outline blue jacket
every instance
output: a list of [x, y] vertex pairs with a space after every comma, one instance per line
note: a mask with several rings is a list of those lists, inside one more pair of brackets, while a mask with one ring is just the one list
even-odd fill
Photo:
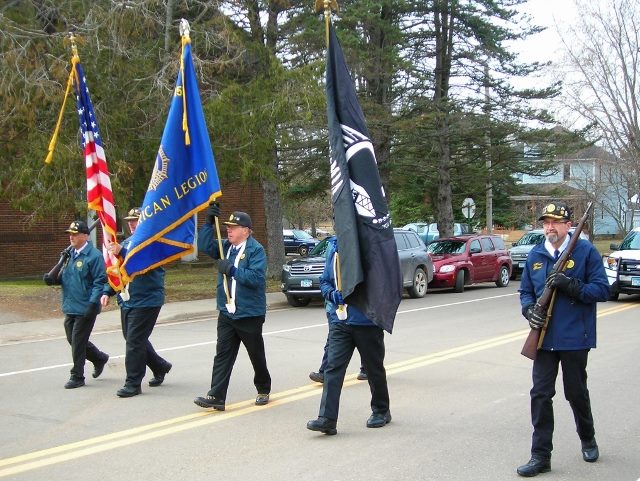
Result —
[[[165, 300], [164, 291], [164, 281], [165, 271], [163, 267], [158, 267], [143, 274], [137, 276], [128, 284], [129, 300], [124, 302], [119, 294], [117, 297], [117, 301], [120, 306], [126, 308], [137, 308], [158, 307], [163, 305]], [[131, 241], [131, 236], [122, 242], [122, 249], [119, 255], [125, 258]], [[116, 293], [107, 282], [104, 288], [104, 293], [112, 297]]]
[[[217, 309], [232, 319], [261, 316], [266, 315], [266, 280], [267, 260], [265, 251], [262, 245], [251, 236], [246, 240], [246, 247], [233, 277], [236, 282], [236, 296], [235, 300], [236, 310], [234, 314], [230, 314], [225, 307], [227, 300], [223, 285], [224, 279], [222, 274], [218, 272], [217, 281]], [[198, 233], [198, 249], [216, 260], [221, 258], [218, 245], [218, 240], [214, 236], [214, 230], [211, 224], [203, 224]], [[223, 257], [225, 257], [231, 245], [226, 238], [223, 242]], [[231, 278], [228, 278], [228, 284], [231, 285]]]
[[326, 259], [324, 270], [320, 277], [320, 288], [325, 301], [325, 307], [330, 323], [344, 323], [351, 325], [377, 327], [364, 313], [352, 305], [347, 305], [347, 320], [340, 320], [337, 316], [336, 311], [338, 306], [332, 302], [332, 295], [336, 288], [334, 266], [334, 258], [337, 251], [337, 239], [333, 236], [328, 243]]
[[88, 243], [75, 260], [70, 258], [61, 275], [62, 293], [62, 312], [69, 315], [85, 315], [90, 303], [100, 306], [100, 299], [106, 279], [106, 272], [102, 254], [89, 243]]
[[[565, 293], [557, 289], [552, 313], [542, 346], [543, 350], [582, 350], [596, 347], [596, 302], [607, 301], [609, 297], [609, 286], [600, 254], [590, 242], [579, 238], [563, 272], [567, 277], [580, 279], [583, 283], [577, 300], [570, 297]], [[554, 261], [542, 243], [535, 246], [530, 252], [523, 272], [519, 291], [523, 315], [529, 306], [534, 304], [543, 293], [546, 279], [553, 269]]]

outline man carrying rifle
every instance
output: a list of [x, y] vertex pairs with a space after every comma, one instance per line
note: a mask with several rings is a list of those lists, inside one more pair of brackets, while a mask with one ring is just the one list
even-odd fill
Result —
[[43, 279], [47, 285], [62, 285], [62, 310], [65, 315], [64, 325], [66, 336], [72, 350], [73, 365], [70, 378], [63, 387], [67, 389], [75, 389], [85, 385], [84, 369], [85, 359], [94, 363], [93, 379], [100, 376], [110, 356], [99, 350], [89, 339], [100, 309], [100, 297], [106, 278], [105, 266], [101, 253], [88, 242], [90, 230], [84, 221], [79, 220], [71, 223], [66, 231], [69, 235], [70, 247], [63, 252], [64, 263], [59, 263], [61, 271], [46, 273]]
[[[542, 344], [533, 363], [531, 398], [531, 414], [533, 429], [531, 457], [528, 463], [517, 468], [517, 473], [527, 478], [550, 470], [554, 418], [552, 401], [554, 394], [559, 365], [562, 365], [564, 392], [573, 412], [584, 461], [595, 462], [599, 455], [590, 403], [586, 369], [589, 350], [596, 347], [596, 302], [609, 299], [609, 287], [600, 254], [589, 241], [578, 239], [568, 256], [563, 272], [555, 272], [554, 265], [570, 243], [571, 211], [565, 203], [557, 202], [546, 205], [539, 220], [543, 222], [545, 242], [534, 247], [529, 254], [521, 280], [520, 297], [523, 315], [527, 318], [532, 329], [541, 329], [547, 324]], [[549, 305], [545, 310], [535, 305], [546, 287], [555, 290]]]

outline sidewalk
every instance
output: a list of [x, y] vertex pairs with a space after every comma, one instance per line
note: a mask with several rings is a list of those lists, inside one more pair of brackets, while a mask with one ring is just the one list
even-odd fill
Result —
[[[10, 344], [27, 340], [37, 340], [65, 336], [63, 324], [64, 315], [56, 318], [43, 320], [12, 322], [0, 326], [0, 345]], [[216, 299], [208, 299], [168, 303], [163, 306], [159, 315], [157, 324], [185, 321], [196, 319], [217, 318]], [[120, 330], [120, 310], [117, 309], [99, 314], [93, 332]], [[288, 307], [285, 295], [280, 292], [266, 293], [267, 305], [267, 310]]]

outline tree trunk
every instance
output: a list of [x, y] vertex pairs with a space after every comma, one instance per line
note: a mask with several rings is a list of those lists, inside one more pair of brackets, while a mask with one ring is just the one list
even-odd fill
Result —
[[171, 45], [171, 27], [173, 20], [173, 14], [174, 10], [175, 0], [167, 0], [166, 10], [164, 38], [164, 48], [165, 52], [169, 52]]
[[[277, 185], [275, 181], [267, 178], [263, 178], [262, 183], [266, 224], [268, 268], [267, 275], [273, 278], [279, 277], [285, 258], [284, 244], [282, 231], [283, 227], [282, 222], [282, 207]], [[272, 151], [272, 164], [277, 166], [277, 151], [275, 147]]]
[[448, 92], [451, 72], [451, 59], [453, 32], [453, 16], [449, 10], [449, 2], [445, 0], [440, 0], [434, 3], [434, 22], [436, 33], [436, 54], [434, 104], [437, 112], [437, 125], [439, 153], [436, 207], [437, 211], [437, 221], [440, 237], [450, 237], [453, 233], [453, 222], [451, 172], [451, 149], [450, 145]]

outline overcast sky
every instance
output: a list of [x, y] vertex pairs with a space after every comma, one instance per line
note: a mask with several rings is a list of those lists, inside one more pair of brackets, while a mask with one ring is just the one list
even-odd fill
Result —
[[530, 36], [525, 42], [519, 42], [515, 49], [521, 53], [526, 62], [536, 61], [557, 60], [561, 56], [558, 50], [561, 44], [558, 28], [562, 31], [565, 25], [574, 24], [577, 16], [574, 0], [532, 0], [522, 5], [518, 8], [533, 17], [533, 23], [547, 28], [544, 32]]

